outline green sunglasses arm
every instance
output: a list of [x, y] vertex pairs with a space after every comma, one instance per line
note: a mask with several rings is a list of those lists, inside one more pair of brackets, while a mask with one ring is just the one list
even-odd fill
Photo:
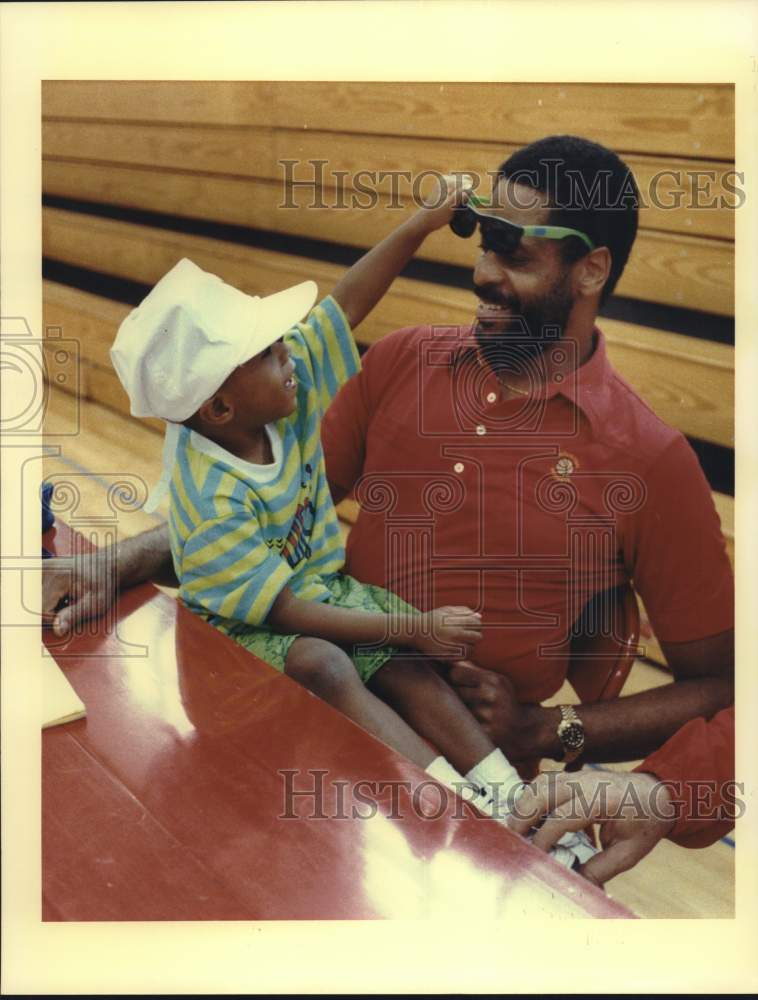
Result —
[[554, 226], [527, 225], [523, 227], [524, 235], [560, 239], [575, 235], [583, 241], [590, 251], [594, 250], [595, 246], [591, 239], [583, 232], [568, 227]]
[[[568, 227], [544, 225], [517, 226], [522, 229], [523, 235], [547, 238], [560, 239], [572, 236], [578, 237], [587, 247], [589, 251], [595, 250], [595, 246], [591, 239], [583, 232]], [[478, 207], [491, 207], [491, 202], [470, 192], [466, 204]], [[476, 208], [473, 208], [474, 213], [481, 216], [481, 213], [476, 212]]]

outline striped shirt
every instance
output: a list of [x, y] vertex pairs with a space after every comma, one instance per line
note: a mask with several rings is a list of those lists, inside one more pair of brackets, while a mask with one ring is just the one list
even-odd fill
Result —
[[274, 457], [273, 465], [259, 466], [246, 462], [186, 427], [181, 427], [172, 478], [169, 526], [174, 569], [180, 584], [179, 597], [189, 608], [229, 634], [263, 624], [278, 594], [286, 584], [301, 600], [324, 601], [330, 594], [322, 582], [343, 567], [345, 553], [337, 518], [327, 481], [320, 439], [321, 417], [343, 383], [359, 370], [360, 361], [348, 322], [335, 299], [328, 297], [313, 308], [306, 321], [292, 328], [284, 337], [295, 365], [297, 382], [297, 407], [291, 415], [267, 426]]

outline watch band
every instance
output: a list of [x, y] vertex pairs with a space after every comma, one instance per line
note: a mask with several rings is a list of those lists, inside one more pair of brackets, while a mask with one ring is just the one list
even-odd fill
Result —
[[584, 749], [585, 736], [583, 724], [572, 705], [560, 705], [561, 719], [557, 729], [557, 735], [564, 750], [564, 756], [561, 762], [565, 764], [571, 763], [579, 757]]

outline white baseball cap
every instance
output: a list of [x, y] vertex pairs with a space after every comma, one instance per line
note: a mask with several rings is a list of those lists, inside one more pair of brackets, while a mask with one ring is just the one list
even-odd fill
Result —
[[188, 418], [213, 395], [236, 368], [271, 345], [308, 313], [317, 297], [317, 284], [310, 280], [266, 297], [252, 296], [242, 292], [185, 258], [179, 261], [121, 323], [110, 352], [112, 363], [129, 397], [131, 414], [140, 417], [158, 417], [167, 421], [162, 477], [143, 508], [147, 511], [154, 511], [167, 489], [173, 467], [180, 422]]
[[140, 305], [131, 312], [121, 324], [110, 352], [113, 365], [129, 397], [132, 416], [155, 417], [177, 422], [185, 421], [216, 391], [236, 368], [271, 345], [307, 314], [315, 302], [318, 290], [314, 281], [307, 281], [266, 297], [252, 296], [242, 292], [185, 258], [179, 261], [154, 287]]

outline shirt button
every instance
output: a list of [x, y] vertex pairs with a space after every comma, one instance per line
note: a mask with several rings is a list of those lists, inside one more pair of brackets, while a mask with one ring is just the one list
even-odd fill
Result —
[[488, 403], [495, 403], [497, 399], [497, 394], [494, 392], [490, 392], [489, 394], [488, 392], [486, 399]]
[[464, 464], [460, 462], [456, 462], [454, 466], [454, 471], [459, 474], [463, 472], [464, 470]]
[[486, 434], [486, 429], [484, 425], [478, 425], [476, 428], [476, 434], [480, 436], [482, 436]]

